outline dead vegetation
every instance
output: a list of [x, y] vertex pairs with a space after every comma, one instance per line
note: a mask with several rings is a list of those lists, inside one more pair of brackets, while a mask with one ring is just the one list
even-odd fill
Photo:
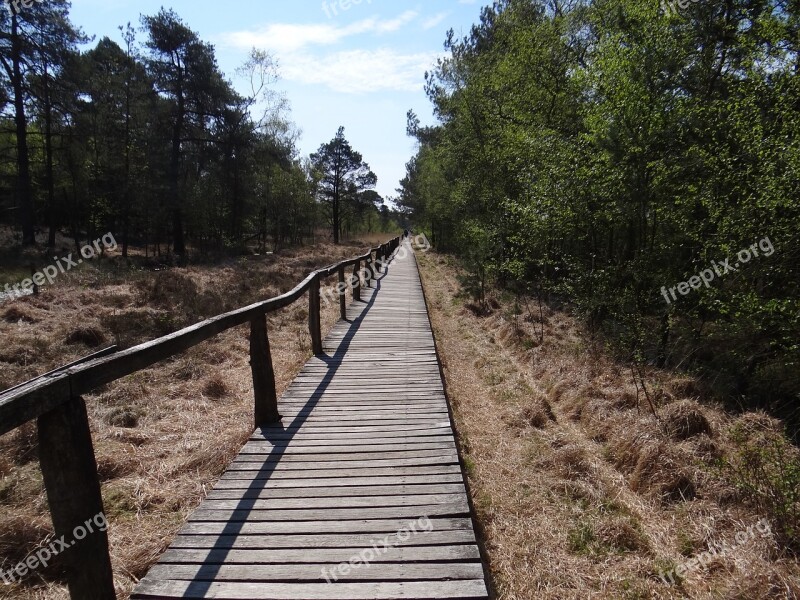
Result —
[[[490, 296], [478, 311], [461, 289], [458, 265], [449, 257], [429, 253], [420, 258], [424, 283], [475, 504], [497, 594], [501, 600], [558, 599], [800, 599], [800, 567], [792, 550], [798, 539], [797, 512], [800, 507], [800, 461], [794, 447], [786, 443], [781, 423], [762, 414], [731, 415], [720, 409], [703, 386], [689, 376], [646, 368], [643, 372], [649, 402], [638, 376], [635, 383], [628, 365], [619, 364], [586, 337], [568, 312], [514, 297]], [[750, 528], [767, 516], [773, 533], [752, 540], [671, 584], [660, 577], [719, 543], [735, 544], [736, 534]]]
[[[190, 511], [202, 500], [252, 431], [252, 381], [249, 363], [249, 327], [229, 331], [174, 358], [97, 390], [86, 398], [107, 516], [118, 598], [127, 598], [136, 581], [145, 574], [179, 529]], [[240, 258], [218, 265], [169, 269], [165, 271], [131, 270], [115, 259], [85, 264], [36, 296], [23, 297], [0, 305], [0, 388], [4, 389], [72, 361], [112, 343], [126, 348], [174, 331], [214, 315], [281, 294], [297, 285], [312, 269], [364, 253], [368, 244], [356, 243], [339, 246], [326, 245], [286, 251], [274, 256]], [[0, 438], [0, 569], [7, 570], [50, 539], [52, 531], [38, 460], [35, 423], [30, 423]], [[302, 301], [269, 317], [269, 334], [279, 393], [286, 388], [310, 355], [307, 307]], [[68, 598], [57, 566], [30, 575], [20, 584], [0, 587], [0, 597], [24, 600]], [[323, 303], [324, 334], [338, 319], [338, 305]]]

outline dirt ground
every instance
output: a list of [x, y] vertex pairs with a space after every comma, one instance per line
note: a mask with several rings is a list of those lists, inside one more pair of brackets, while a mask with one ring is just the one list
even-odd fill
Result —
[[[463, 274], [453, 259], [432, 253], [420, 256], [424, 284], [483, 542], [499, 600], [562, 599], [799, 599], [800, 571], [796, 557], [786, 550], [791, 541], [741, 490], [723, 465], [739, 451], [743, 437], [749, 436], [753, 448], [767, 448], [765, 441], [783, 439], [781, 424], [763, 414], [728, 415], [704, 395], [703, 389], [691, 377], [649, 369], [643, 374], [652, 410], [639, 383], [638, 390], [628, 366], [613, 361], [599, 345], [592, 345], [570, 313], [539, 305], [535, 300], [494, 295], [486, 311], [472, 304], [462, 291]], [[795, 489], [784, 490], [797, 511]], [[795, 448], [785, 454], [798, 465]], [[669, 575], [677, 570], [685, 579]]]
[[[136, 581], [146, 573], [252, 432], [253, 397], [249, 358], [249, 328], [244, 326], [226, 332], [184, 354], [113, 383], [86, 397], [106, 512], [118, 597], [127, 599]], [[89, 262], [63, 275], [40, 294], [0, 303], [0, 389], [4, 389], [112, 344], [128, 348], [216, 315], [290, 290], [314, 269], [365, 253], [367, 248], [393, 236], [388, 235], [338, 246], [324, 245], [284, 251], [276, 255], [241, 257], [218, 264], [172, 268], [126, 262], [115, 256]], [[38, 459], [34, 422], [0, 438], [0, 569], [7, 570], [53, 538]], [[307, 303], [302, 301], [269, 317], [268, 327], [279, 394], [284, 390], [311, 354]], [[0, 597], [24, 600], [68, 598], [56, 565], [27, 576], [20, 584], [0, 585]], [[323, 303], [323, 335], [338, 320], [338, 303]], [[331, 288], [337, 283], [335, 276], [327, 282]], [[3, 273], [15, 274], [14, 266]]]

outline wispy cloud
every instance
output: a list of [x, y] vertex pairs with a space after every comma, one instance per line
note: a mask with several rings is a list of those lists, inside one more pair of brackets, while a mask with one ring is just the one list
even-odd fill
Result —
[[296, 54], [285, 57], [281, 62], [281, 73], [285, 79], [301, 83], [324, 85], [334, 91], [344, 93], [365, 93], [387, 91], [410, 92], [420, 91], [424, 84], [421, 74], [430, 69], [438, 57], [437, 53], [404, 54], [390, 49], [367, 50], [361, 49], [338, 52], [318, 57], [305, 54]]
[[222, 45], [243, 49], [257, 47], [279, 52], [291, 52], [314, 46], [333, 45], [353, 36], [365, 34], [381, 35], [398, 31], [418, 17], [417, 11], [407, 11], [393, 19], [385, 20], [374, 17], [358, 21], [345, 26], [325, 23], [315, 24], [272, 24], [256, 29], [224, 33], [219, 38]]
[[376, 22], [376, 31], [380, 33], [387, 33], [397, 31], [414, 20], [419, 14], [418, 12], [409, 10], [400, 15], [394, 19], [384, 21], [380, 21], [376, 19], [372, 19]]
[[[224, 33], [216, 39], [220, 45], [245, 50], [255, 47], [269, 51], [278, 58], [282, 79], [304, 84], [321, 85], [340, 93], [364, 93], [388, 91], [405, 92], [421, 91], [424, 84], [421, 74], [435, 65], [438, 53], [403, 52], [383, 46], [371, 47], [383, 37], [401, 30], [418, 19], [420, 15], [418, 11], [409, 10], [389, 19], [373, 17], [342, 25], [331, 23], [288, 24], [271, 24], [260, 28]], [[445, 18], [446, 13], [424, 20], [421, 25], [426, 29], [434, 27]], [[344, 45], [350, 37], [368, 36], [376, 41], [362, 40]]]
[[449, 16], [450, 12], [442, 12], [427, 19], [423, 21], [422, 25], [423, 29], [428, 30], [434, 28], [440, 24]]

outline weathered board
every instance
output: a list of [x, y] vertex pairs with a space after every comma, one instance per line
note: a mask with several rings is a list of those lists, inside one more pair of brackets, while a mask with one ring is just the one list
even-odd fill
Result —
[[347, 316], [322, 343], [323, 353], [311, 359], [280, 400], [281, 424], [258, 429], [159, 561], [135, 590], [132, 599], [191, 598], [303, 600], [416, 599], [488, 599], [488, 593], [442, 381], [415, 258], [410, 252], [406, 258], [396, 257], [377, 283], [361, 289], [361, 300], [348, 307]]

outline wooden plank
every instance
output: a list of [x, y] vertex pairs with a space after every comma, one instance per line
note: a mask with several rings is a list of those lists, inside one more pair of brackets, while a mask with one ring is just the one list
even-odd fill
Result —
[[424, 504], [412, 506], [365, 508], [343, 508], [271, 510], [247, 509], [236, 510], [228, 509], [208, 509], [204, 502], [190, 517], [190, 521], [245, 521], [249, 522], [266, 521], [295, 521], [353, 520], [362, 518], [373, 519], [436, 517], [445, 516], [449, 517], [469, 515], [469, 507], [465, 497], [456, 503], [448, 504]]
[[464, 498], [464, 493], [452, 493], [450, 494], [418, 495], [408, 494], [389, 496], [359, 496], [339, 497], [281, 498], [218, 500], [208, 496], [201, 505], [208, 510], [287, 510], [341, 508], [366, 508], [412, 506], [421, 506], [431, 504], [456, 504]]
[[181, 534], [171, 543], [171, 548], [188, 549], [281, 549], [285, 548], [294, 549], [343, 548], [357, 549], [368, 548], [386, 538], [392, 546], [433, 546], [467, 544], [476, 545], [475, 534], [469, 528], [460, 530], [433, 531], [407, 537], [396, 532], [379, 536], [375, 534], [354, 534], [272, 535], [193, 535]]
[[[395, 431], [407, 431], [411, 432], [420, 431], [443, 430], [450, 429], [451, 425], [450, 420], [439, 421], [432, 424], [396, 425], [387, 425], [383, 423], [379, 423], [374, 425], [358, 425], [351, 423], [347, 425], [332, 423], [325, 425], [321, 424], [313, 425], [302, 425], [302, 432], [317, 432], [321, 431], [333, 433]], [[257, 429], [254, 435], [258, 435], [262, 433], [265, 437], [271, 433], [286, 433], [293, 434], [301, 431], [301, 426], [274, 427], [268, 427]]]
[[[59, 539], [70, 540], [71, 546], [61, 557], [66, 568], [66, 576], [71, 599], [112, 600], [116, 598], [106, 527], [101, 528], [106, 522], [86, 406], [83, 398], [72, 398], [70, 401], [38, 417], [39, 458], [55, 533]], [[75, 531], [80, 527], [84, 533], [84, 538], [77, 538]]]
[[[331, 493], [337, 488], [349, 487], [416, 486], [432, 484], [442, 485], [453, 484], [463, 484], [463, 478], [460, 472], [454, 472], [450, 474], [440, 473], [433, 475], [403, 476], [347, 477], [325, 478], [316, 476], [304, 479], [271, 478], [268, 488], [274, 491], [284, 489], [305, 489], [322, 488]], [[254, 487], [255, 480], [247, 479], [221, 479], [214, 487], [215, 491], [250, 489]]]
[[257, 583], [235, 582], [143, 581], [132, 596], [132, 600], [179, 598], [194, 600], [208, 598], [226, 600], [310, 600], [458, 600], [487, 599], [488, 595], [483, 579], [440, 582], [420, 582], [338, 583], [334, 585], [326, 583]]
[[[279, 564], [304, 564], [309, 562], [310, 557], [307, 549], [250, 550], [228, 549], [184, 549], [172, 547], [165, 552], [159, 561], [160, 564], [230, 564], [256, 565]], [[397, 547], [384, 546], [382, 540], [375, 540], [375, 544], [380, 542], [380, 551], [376, 553], [373, 563], [392, 562], [408, 562], [412, 563], [427, 562], [480, 560], [480, 554], [476, 545]], [[337, 564], [350, 561], [354, 554], [354, 548], [317, 548], [312, 555], [316, 562]]]
[[267, 329], [266, 314], [261, 314], [251, 320], [250, 349], [250, 360], [253, 383], [255, 405], [254, 412], [254, 422], [256, 427], [267, 424], [277, 422], [280, 418], [271, 353]]
[[[281, 536], [291, 534], [392, 534], [408, 527], [408, 520], [396, 519], [354, 520], [279, 522], [275, 521], [234, 523], [216, 522], [191, 522], [186, 524], [180, 533], [186, 535], [244, 535]], [[434, 531], [465, 530], [473, 531], [471, 520], [466, 518], [430, 518]]]
[[244, 491], [240, 489], [234, 490], [217, 488], [206, 497], [211, 500], [286, 498], [312, 498], [370, 496], [401, 496], [406, 494], [419, 495], [461, 494], [465, 492], [464, 483], [446, 484], [438, 483], [432, 484], [408, 485], [380, 485], [321, 487], [316, 486], [308, 487], [274, 487], [270, 485], [267, 489], [259, 488]]
[[[358, 468], [337, 468], [323, 469], [312, 463], [306, 467], [304, 463], [294, 464], [289, 467], [269, 469], [259, 469], [251, 464], [240, 465], [243, 469], [237, 470], [230, 470], [223, 474], [220, 481], [233, 480], [239, 480], [243, 477], [248, 480], [269, 479], [276, 481], [294, 479], [318, 479], [333, 478], [345, 481], [351, 478], [360, 477], [373, 479], [379, 477], [391, 477], [389, 478], [436, 476], [448, 474], [461, 474], [460, 466], [456, 462], [449, 464], [424, 465], [416, 466], [398, 466]], [[336, 465], [341, 467], [342, 462]]]
[[338, 438], [327, 439], [323, 436], [309, 437], [299, 435], [282, 439], [258, 440], [250, 440], [246, 445], [245, 450], [256, 448], [261, 452], [266, 448], [280, 448], [284, 449], [316, 447], [322, 447], [322, 449], [328, 449], [339, 446], [349, 448], [364, 446], [384, 446], [400, 444], [409, 446], [417, 444], [426, 443], [454, 445], [452, 436], [442, 435], [440, 431], [437, 435], [423, 436], [396, 436], [378, 437], [374, 434], [339, 434]]
[[330, 453], [321, 450], [315, 453], [298, 453], [294, 452], [285, 454], [279, 451], [269, 454], [243, 454], [238, 456], [232, 464], [239, 464], [246, 462], [266, 463], [273, 462], [314, 462], [319, 461], [334, 462], [338, 461], [345, 462], [349, 461], [362, 463], [366, 461], [397, 460], [417, 458], [427, 458], [436, 459], [440, 462], [458, 460], [454, 447], [453, 449], [412, 451], [408, 450], [391, 452], [367, 451], [357, 453], [353, 451], [337, 453]]
[[427, 450], [452, 450], [456, 448], [454, 440], [439, 441], [435, 439], [412, 442], [389, 440], [382, 444], [376, 444], [371, 440], [353, 440], [347, 444], [341, 445], [332, 443], [311, 445], [292, 441], [272, 443], [265, 441], [249, 441], [241, 451], [240, 455], [280, 453], [290, 452], [294, 455], [328, 453], [332, 454], [339, 453], [348, 454], [401, 452]]
[[[323, 563], [312, 564], [272, 564], [267, 566], [253, 565], [190, 565], [158, 564], [150, 572], [151, 577], [181, 581], [209, 581], [232, 582], [265, 581], [325, 582], [324, 568], [330, 573], [332, 565]], [[482, 565], [478, 562], [445, 564], [429, 563], [391, 563], [381, 564], [379, 568], [354, 569], [346, 578], [351, 581], [408, 581], [475, 580], [483, 577]]]
[[446, 465], [458, 465], [459, 461], [457, 455], [440, 456], [409, 458], [373, 459], [342, 461], [325, 460], [301, 461], [296, 460], [279, 462], [280, 461], [266, 462], [260, 466], [258, 462], [234, 461], [229, 467], [230, 471], [258, 471], [264, 473], [269, 473], [275, 471], [293, 471], [300, 472], [304, 470], [341, 470], [341, 472], [363, 469], [376, 469], [386, 467], [417, 467], [431, 465], [437, 466]]
[[382, 432], [360, 431], [349, 431], [328, 433], [319, 431], [311, 432], [298, 431], [297, 433], [277, 433], [267, 436], [257, 435], [251, 436], [250, 441], [292, 441], [301, 442], [312, 445], [318, 442], [334, 442], [343, 443], [353, 440], [398, 440], [403, 441], [429, 439], [451, 439], [452, 432], [442, 428], [407, 432], [405, 431], [386, 431]]

